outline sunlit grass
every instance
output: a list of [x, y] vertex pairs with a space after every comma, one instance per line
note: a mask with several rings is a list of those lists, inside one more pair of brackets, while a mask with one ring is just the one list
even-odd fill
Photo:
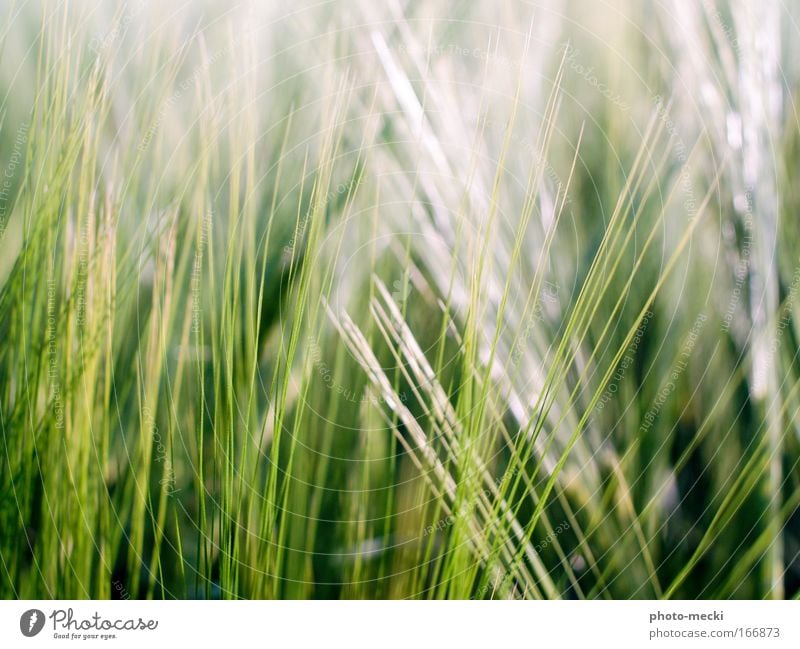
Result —
[[531, 14], [526, 5], [333, 3], [295, 7], [206, 4], [193, 10], [143, 5], [3, 7], [0, 142], [8, 186], [0, 196], [2, 235], [0, 266], [0, 467], [0, 594], [6, 597], [373, 598], [597, 598], [794, 597], [800, 590], [798, 503], [797, 247], [795, 171], [799, 150], [791, 80], [777, 73], [786, 52], [758, 49], [779, 34], [778, 11], [756, 29], [742, 9], [704, 3], [671, 14], [620, 1], [605, 10], [581, 1]]

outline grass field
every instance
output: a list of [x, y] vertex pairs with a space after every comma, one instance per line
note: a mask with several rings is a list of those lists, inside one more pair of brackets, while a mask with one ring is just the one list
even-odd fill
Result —
[[632, 0], [312, 2], [87, 3], [3, 1], [0, 8], [0, 592], [3, 598], [792, 598], [800, 595], [800, 319], [800, 123], [797, 115], [800, 6], [775, 0], [659, 3]]

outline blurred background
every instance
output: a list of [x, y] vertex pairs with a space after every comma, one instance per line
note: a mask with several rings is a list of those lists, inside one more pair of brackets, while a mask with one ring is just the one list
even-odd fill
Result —
[[800, 155], [797, 105], [799, 6], [774, 0], [718, 2], [439, 2], [14, 2], [3, 0], [0, 10], [0, 592], [5, 598], [790, 598], [800, 594], [798, 291], [800, 279], [797, 173]]

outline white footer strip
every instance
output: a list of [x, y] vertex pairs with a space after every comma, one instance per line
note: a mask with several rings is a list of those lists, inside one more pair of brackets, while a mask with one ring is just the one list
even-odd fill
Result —
[[352, 647], [468, 647], [576, 647], [585, 642], [587, 647], [800, 647], [800, 602], [729, 601], [641, 601], [533, 602], [509, 601], [400, 602], [186, 601], [153, 602], [149, 601], [96, 602], [88, 601], [0, 601], [0, 647], [88, 646], [129, 647], [219, 647], [250, 646], [287, 648]]

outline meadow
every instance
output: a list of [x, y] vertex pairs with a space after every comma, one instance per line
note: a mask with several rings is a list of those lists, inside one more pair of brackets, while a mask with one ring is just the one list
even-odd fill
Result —
[[0, 598], [404, 599], [793, 598], [800, 595], [800, 465], [800, 271], [799, 5], [776, 0], [656, 3], [634, 0], [306, 2], [47, 2], [3, 0], [0, 17]]

